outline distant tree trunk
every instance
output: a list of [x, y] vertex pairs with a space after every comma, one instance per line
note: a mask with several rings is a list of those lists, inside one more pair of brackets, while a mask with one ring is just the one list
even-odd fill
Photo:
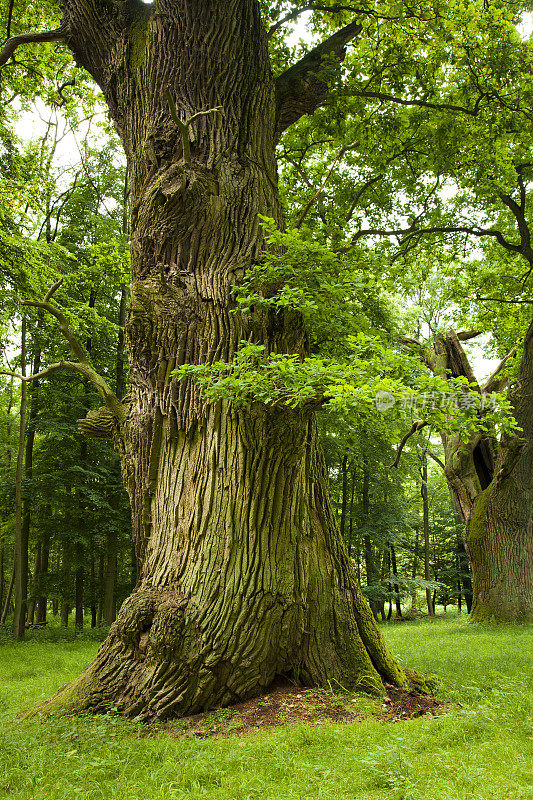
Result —
[[[24, 471], [27, 487], [23, 495], [22, 537], [23, 541], [28, 542], [31, 528], [31, 517], [32, 495], [31, 483], [33, 476], [33, 455], [36, 423], [39, 410], [39, 380], [31, 382], [31, 387], [29, 392], [30, 410], [26, 432], [25, 457], [25, 464]], [[35, 587], [39, 579], [41, 555], [39, 543], [36, 548], [33, 578], [32, 596], [28, 606], [27, 615], [27, 623], [33, 625], [35, 612]], [[32, 374], [39, 373], [41, 360], [41, 353], [38, 349], [33, 360]]]
[[32, 586], [31, 596], [28, 603], [27, 616], [27, 626], [33, 626], [35, 621], [36, 598], [37, 584], [39, 579], [41, 560], [41, 546], [40, 542], [37, 542], [35, 550], [34, 564], [33, 577], [31, 582]]
[[[517, 422], [523, 432], [502, 434], [498, 447], [497, 438], [478, 434], [465, 443], [457, 436], [443, 435], [446, 475], [455, 504], [465, 524], [464, 541], [473, 572], [473, 595], [470, 617], [472, 621], [533, 622], [533, 535], [531, 511], [533, 504], [533, 404], [531, 398], [533, 387], [533, 321], [524, 338], [517, 379], [509, 388], [508, 395]], [[444, 377], [467, 377], [474, 392], [486, 396], [492, 391], [502, 388], [497, 374], [491, 376], [484, 387], [479, 387], [457, 334], [450, 329], [447, 334], [438, 334], [434, 339], [433, 352], [425, 358], [434, 371]]]
[[[395, 581], [394, 586], [395, 598], [396, 610], [396, 614], [397, 618], [402, 618], [402, 614], [401, 605], [399, 585]], [[394, 546], [391, 541], [390, 545], [390, 551], [392, 564], [392, 568], [393, 576], [397, 578], [397, 568], [396, 555]]]
[[107, 544], [106, 549], [107, 553], [106, 564], [106, 568], [104, 580], [104, 589], [103, 618], [106, 625], [111, 625], [115, 617], [115, 612], [114, 593], [116, 580], [117, 564], [116, 533], [110, 533], [107, 537]]
[[[421, 478], [421, 493], [423, 509], [423, 524], [424, 546], [424, 577], [427, 582], [431, 579], [430, 565], [430, 535], [429, 512], [429, 507], [427, 483], [427, 455], [424, 448], [421, 455], [421, 466], [420, 470]], [[426, 588], [426, 601], [429, 616], [435, 616], [434, 604], [431, 589]]]
[[84, 578], [85, 574], [84, 563], [84, 548], [82, 543], [78, 541], [75, 548], [76, 560], [75, 583], [75, 627], [78, 631], [83, 629], [84, 615]]
[[[1, 576], [2, 587], [0, 593], [0, 624], [4, 624], [7, 617], [9, 605], [13, 588], [13, 583], [14, 571], [13, 571], [10, 583], [6, 586], [5, 573], [5, 547], [3, 542], [0, 542], [0, 548], [2, 565]], [[6, 474], [10, 474], [12, 456], [11, 447], [11, 434], [12, 426], [11, 417], [14, 395], [14, 379], [11, 377], [10, 386], [10, 391], [8, 405], [6, 412], [6, 440], [7, 444], [6, 453]]]
[[347, 507], [348, 485], [348, 471], [347, 467], [348, 459], [348, 455], [344, 454], [341, 464], [342, 486], [341, 514], [340, 523], [340, 532], [344, 542], [346, 542], [346, 515]]
[[[366, 534], [363, 537], [365, 569], [366, 573], [367, 587], [377, 583], [379, 579], [379, 573], [375, 562], [370, 535]], [[368, 522], [370, 511], [370, 473], [366, 459], [363, 464], [362, 507], [362, 519], [361, 521], [364, 527]], [[373, 615], [377, 619], [379, 612], [383, 613], [383, 605], [380, 601], [371, 599], [369, 602]]]
[[[413, 554], [413, 560], [412, 564], [411, 577], [414, 582], [417, 578], [419, 555], [419, 531], [417, 526], [415, 529], [415, 542]], [[416, 605], [417, 595], [416, 589], [413, 589], [411, 595], [411, 607], [415, 608]]]
[[0, 619], [0, 624], [4, 625], [6, 621], [9, 611], [15, 580], [15, 572], [13, 568], [11, 580], [8, 589], [3, 607], [2, 613]]
[[4, 543], [0, 541], [0, 609], [3, 609], [5, 590], [6, 590], [5, 575], [5, 556]]
[[95, 561], [94, 555], [91, 555], [90, 566], [91, 594], [91, 604], [90, 608], [91, 612], [91, 628], [94, 629], [97, 625], [97, 585]]
[[[15, 605], [13, 624], [13, 632], [16, 639], [22, 639], [25, 635], [28, 583], [28, 546], [27, 529], [23, 522], [23, 508], [22, 483], [25, 443], [27, 395], [27, 383], [22, 380], [21, 387], [19, 441], [18, 445], [15, 488], [15, 538], [14, 561], [15, 581], [14, 585]], [[26, 319], [23, 315], [21, 334], [21, 375], [26, 376]]]
[[[60, 609], [61, 619], [61, 623], [63, 627], [68, 627], [68, 621], [71, 608], [71, 563], [70, 548], [67, 542], [63, 541], [61, 569], [62, 577], [62, 596]], [[70, 517], [70, 501], [67, 497], [66, 518], [68, 521]]]
[[[354, 546], [353, 526], [354, 516], [354, 506], [355, 484], [356, 471], [354, 466], [351, 473], [351, 486], [350, 490], [349, 513], [349, 556], [352, 557]], [[359, 583], [360, 581], [360, 558], [359, 549], [357, 549], [356, 556], [356, 571], [358, 578]]]
[[101, 625], [103, 621], [104, 589], [104, 558], [105, 558], [102, 554], [99, 558], [98, 567], [98, 576], [99, 598], [97, 610], [97, 626]]
[[389, 622], [392, 617], [393, 604], [392, 589], [392, 584], [390, 580], [391, 574], [391, 556], [390, 545], [391, 544], [387, 543], [385, 550], [387, 566], [387, 571], [389, 579], [388, 585], [389, 601], [389, 607], [387, 615], [387, 619]]
[[46, 624], [47, 610], [47, 596], [43, 588], [48, 575], [49, 565], [49, 554], [50, 540], [49, 533], [45, 531], [41, 544], [40, 576], [41, 584], [41, 590], [38, 597], [37, 604], [37, 615], [36, 619], [37, 623], [42, 625]]

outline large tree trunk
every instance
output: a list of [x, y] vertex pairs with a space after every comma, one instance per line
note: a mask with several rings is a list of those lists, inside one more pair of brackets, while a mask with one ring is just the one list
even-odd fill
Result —
[[[233, 702], [262, 692], [279, 674], [289, 674], [304, 683], [381, 691], [382, 679], [403, 686], [409, 682], [388, 651], [356, 582], [331, 509], [315, 420], [311, 411], [253, 405], [241, 409], [226, 401], [208, 407], [193, 383], [170, 381], [170, 371], [179, 364], [231, 360], [243, 338], [265, 344], [268, 351], [305, 353], [307, 338], [300, 318], [294, 313], [267, 314], [257, 310], [246, 319], [233, 312], [232, 287], [259, 255], [264, 244], [258, 214], [280, 219], [274, 147], [276, 126], [288, 108], [276, 111], [275, 94], [258, 2], [254, 0], [160, 2], [157, 6], [128, 7], [133, 20], [118, 32], [72, 0], [65, 8], [72, 32], [68, 43], [102, 87], [128, 156], [132, 195], [132, 305], [126, 331], [131, 383], [125, 420], [116, 436], [132, 508], [133, 534], [142, 576], [89, 669], [52, 702], [52, 707], [65, 705], [103, 709], [111, 706], [139, 719], [164, 718]], [[222, 106], [225, 113], [203, 116], [194, 124], [190, 163], [163, 91], [168, 86], [182, 120], [197, 112]]]
[[[530, 400], [533, 384], [533, 322], [525, 336], [518, 376], [509, 393], [516, 420], [522, 430], [522, 434], [504, 434], [498, 444], [495, 439], [476, 436], [466, 443], [457, 436], [443, 436], [446, 460], [446, 476], [457, 508], [465, 524], [465, 547], [471, 564], [473, 579], [472, 621], [533, 622], [533, 542], [532, 519], [533, 493], [533, 405]], [[450, 330], [446, 336], [440, 335], [435, 342], [436, 358], [454, 376], [464, 375], [477, 387], [472, 371], [456, 334]], [[498, 387], [494, 380], [489, 380], [485, 388], [473, 390], [485, 392]]]

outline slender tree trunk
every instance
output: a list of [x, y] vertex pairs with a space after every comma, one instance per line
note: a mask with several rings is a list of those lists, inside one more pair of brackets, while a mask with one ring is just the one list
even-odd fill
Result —
[[35, 621], [36, 599], [37, 586], [40, 577], [41, 563], [41, 543], [37, 542], [35, 551], [34, 566], [32, 584], [31, 599], [29, 600], [27, 612], [27, 625], [33, 626]]
[[3, 608], [5, 591], [6, 590], [5, 575], [5, 549], [2, 541], [0, 544], [0, 609]]
[[[68, 627], [68, 621], [71, 608], [71, 557], [68, 544], [64, 541], [62, 551], [61, 575], [62, 579], [62, 596], [60, 609], [61, 619], [61, 623], [64, 628]], [[67, 497], [66, 518], [69, 519], [70, 515], [70, 498]]]
[[387, 615], [387, 622], [392, 618], [393, 603], [392, 592], [392, 584], [390, 580], [391, 572], [391, 556], [390, 545], [388, 542], [385, 549], [386, 556], [388, 577], [389, 577], [388, 587], [389, 597], [389, 607]]
[[[366, 573], [367, 587], [377, 583], [379, 579], [379, 574], [374, 555], [371, 540], [369, 535], [365, 534], [363, 538], [365, 569]], [[363, 463], [362, 507], [362, 525], [367, 524], [370, 512], [370, 473], [366, 459]], [[383, 605], [377, 600], [370, 600], [370, 606], [373, 614], [376, 620], [380, 611], [383, 613]]]
[[[28, 582], [28, 543], [27, 528], [23, 523], [23, 508], [22, 483], [26, 426], [27, 388], [27, 384], [23, 381], [21, 385], [20, 417], [19, 440], [17, 459], [15, 489], [15, 538], [14, 567], [15, 581], [14, 585], [15, 605], [13, 628], [15, 638], [22, 639], [25, 634]], [[26, 376], [26, 320], [24, 316], [22, 320], [21, 343], [21, 375]]]
[[[397, 618], [402, 618], [401, 602], [400, 597], [399, 585], [395, 581], [394, 586], [395, 598], [396, 610], [396, 614]], [[397, 569], [396, 554], [394, 546], [391, 542], [390, 544], [390, 551], [392, 564], [392, 568], [393, 576], [397, 578]]]
[[99, 598], [97, 613], [97, 626], [99, 626], [103, 623], [104, 587], [104, 556], [100, 556], [99, 560], [98, 571], [98, 576]]
[[9, 611], [13, 590], [15, 582], [15, 570], [13, 569], [11, 580], [8, 589], [3, 607], [2, 613], [0, 619], [0, 624], [3, 625], [5, 624]]
[[84, 548], [80, 541], [76, 543], [76, 561], [77, 565], [75, 575], [75, 628], [82, 631], [84, 620], [84, 581], [85, 577], [84, 560]]
[[116, 580], [117, 564], [116, 533], [110, 533], [107, 535], [106, 550], [107, 554], [106, 559], [106, 568], [104, 580], [103, 618], [106, 625], [111, 625], [115, 619], [114, 612], [115, 605], [114, 602], [114, 593]]
[[[23, 541], [28, 542], [31, 528], [31, 507], [32, 503], [31, 484], [33, 473], [33, 455], [36, 423], [39, 410], [39, 381], [37, 380], [32, 383], [29, 394], [30, 408], [26, 433], [24, 471], [27, 487], [23, 497], [22, 536]], [[35, 612], [35, 586], [39, 578], [41, 556], [39, 543], [36, 548], [35, 563], [33, 578], [32, 598], [29, 603], [27, 614], [27, 623], [33, 625]], [[39, 373], [41, 360], [41, 351], [37, 350], [33, 363], [32, 374]]]
[[61, 626], [68, 629], [70, 610], [71, 612], [71, 605], [66, 601], [62, 601], [60, 610], [61, 616]]
[[[355, 479], [356, 473], [354, 467], [351, 474], [351, 483], [349, 509], [349, 556], [352, 557], [354, 546], [354, 537], [353, 532], [354, 528], [353, 524], [354, 518], [354, 506], [355, 484]], [[359, 548], [357, 548], [356, 557], [356, 569], [358, 582], [360, 582], [360, 561]]]
[[91, 597], [91, 603], [90, 607], [91, 615], [91, 628], [94, 629], [97, 625], [97, 589], [96, 566], [94, 555], [91, 555], [90, 564]]
[[[427, 458], [426, 451], [423, 449], [421, 459], [421, 491], [423, 510], [424, 559], [424, 580], [429, 581], [431, 577], [430, 564], [430, 535], [429, 512], [429, 507], [427, 483]], [[435, 616], [434, 604], [431, 589], [426, 588], [426, 601], [429, 616]]]
[[348, 488], [347, 484], [348, 474], [347, 464], [348, 460], [348, 455], [344, 454], [341, 465], [342, 485], [341, 513], [340, 526], [340, 532], [344, 542], [346, 539], [346, 516], [347, 504]]
[[[281, 220], [275, 161], [275, 135], [303, 112], [286, 107], [290, 81], [276, 92], [259, 4], [253, 0], [202, 3], [190, 0], [162, 7], [130, 6], [124, 20], [102, 25], [101, 15], [80, 0], [68, 0], [69, 45], [101, 86], [125, 147], [130, 171], [132, 199], [132, 303], [126, 331], [131, 383], [123, 418], [114, 427], [132, 509], [133, 535], [142, 575], [91, 666], [52, 702], [52, 707], [117, 708], [136, 719], [162, 719], [256, 696], [283, 673], [309, 685], [332, 685], [382, 692], [383, 679], [405, 687], [409, 682], [388, 651], [357, 584], [331, 508], [315, 417], [311, 408], [293, 409], [256, 403], [244, 408], [227, 401], [208, 406], [194, 382], [169, 380], [171, 371], [180, 364], [232, 360], [243, 338], [263, 344], [269, 352], [306, 354], [308, 339], [299, 313], [255, 308], [247, 317], [235, 312], [233, 288], [265, 246], [258, 214]], [[224, 114], [201, 115], [183, 138], [180, 131], [193, 113], [223, 106]]]
[[46, 624], [47, 610], [47, 597], [42, 585], [45, 585], [48, 576], [49, 564], [49, 554], [50, 540], [49, 533], [45, 532], [41, 545], [40, 575], [41, 585], [41, 591], [40, 591], [37, 603], [37, 623], [41, 625]]
[[[417, 578], [419, 555], [419, 532], [418, 528], [415, 528], [415, 542], [413, 554], [413, 560], [412, 564], [411, 577], [413, 581]], [[416, 590], [412, 590], [411, 599], [411, 607], [414, 608], [416, 607], [417, 594]]]

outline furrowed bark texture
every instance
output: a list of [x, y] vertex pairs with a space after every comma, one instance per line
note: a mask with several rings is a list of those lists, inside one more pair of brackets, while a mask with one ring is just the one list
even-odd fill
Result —
[[[298, 315], [253, 313], [246, 321], [233, 312], [232, 288], [264, 247], [258, 214], [280, 219], [274, 146], [277, 114], [275, 91], [258, 4], [253, 0], [159, 2], [157, 6], [130, 6], [126, 17], [69, 0], [65, 13], [72, 50], [101, 86], [128, 156], [132, 196], [132, 304], [126, 330], [131, 382], [124, 421], [115, 433], [133, 513], [133, 535], [142, 577], [92, 664], [81, 677], [52, 701], [50, 707], [116, 708], [139, 719], [165, 718], [236, 701], [261, 692], [277, 675], [289, 673], [307, 684], [329, 684], [380, 692], [383, 679], [406, 686], [407, 678], [388, 652], [359, 588], [332, 517], [313, 413], [254, 405], [243, 410], [227, 402], [206, 407], [193, 383], [170, 381], [170, 373], [178, 364], [231, 360], [242, 339], [264, 343], [269, 351], [306, 353], [307, 336]], [[167, 85], [183, 123], [198, 112], [223, 107], [223, 114], [204, 115], [191, 125], [191, 161], [183, 159], [181, 137], [164, 94]], [[91, 435], [110, 435], [109, 414], [103, 430], [93, 414]]]
[[[533, 323], [525, 336], [517, 380], [508, 392], [516, 420], [523, 433], [502, 436], [499, 442], [494, 438], [476, 436], [466, 443], [455, 437], [443, 436], [446, 461], [446, 476], [457, 507], [465, 524], [464, 540], [473, 575], [473, 598], [470, 620], [477, 622], [533, 622], [533, 541], [532, 518], [533, 494], [533, 405], [531, 398], [533, 383]], [[464, 375], [475, 385], [473, 391], [483, 391], [477, 385], [466, 355], [454, 331], [449, 331], [447, 335], [439, 335], [434, 344], [434, 352], [429, 359], [434, 370], [444, 376], [448, 369], [453, 377]]]

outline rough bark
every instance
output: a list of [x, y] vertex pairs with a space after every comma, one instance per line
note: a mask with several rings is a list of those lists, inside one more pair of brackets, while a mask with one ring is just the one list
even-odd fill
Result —
[[[501, 438], [474, 436], [466, 444], [457, 436], [443, 436], [445, 455], [445, 473], [457, 509], [465, 524], [464, 543], [472, 568], [473, 581], [471, 621], [533, 622], [533, 537], [531, 517], [533, 502], [533, 405], [530, 398], [533, 385], [533, 322], [524, 339], [517, 379], [508, 391], [516, 420], [522, 430], [520, 434], [505, 434]], [[484, 387], [479, 387], [456, 333], [452, 330], [437, 337], [427, 363], [440, 375], [467, 376], [473, 385], [472, 391], [483, 392], [497, 387], [496, 376], [492, 376]]]
[[[231, 360], [242, 339], [264, 343], [268, 351], [307, 353], [307, 335], [296, 313], [256, 311], [246, 319], [235, 313], [232, 288], [265, 247], [258, 214], [280, 219], [274, 147], [279, 112], [258, 3], [253, 0], [159, 2], [158, 7], [129, 5], [127, 15], [80, 0], [67, 0], [65, 7], [68, 41], [78, 60], [100, 84], [126, 151], [131, 181], [132, 299], [126, 332], [131, 382], [122, 420], [112, 424], [132, 509], [133, 535], [141, 577], [90, 668], [51, 702], [49, 708], [114, 708], [143, 720], [189, 713], [253, 696], [269, 686], [278, 674], [289, 674], [304, 683], [381, 691], [383, 679], [404, 687], [409, 681], [389, 653], [358, 586], [331, 509], [313, 412], [253, 404], [245, 409], [225, 401], [208, 407], [194, 383], [170, 381], [170, 371], [179, 364]], [[224, 114], [204, 114], [190, 126], [190, 162], [166, 95], [166, 88], [183, 123], [201, 111], [222, 107]]]

